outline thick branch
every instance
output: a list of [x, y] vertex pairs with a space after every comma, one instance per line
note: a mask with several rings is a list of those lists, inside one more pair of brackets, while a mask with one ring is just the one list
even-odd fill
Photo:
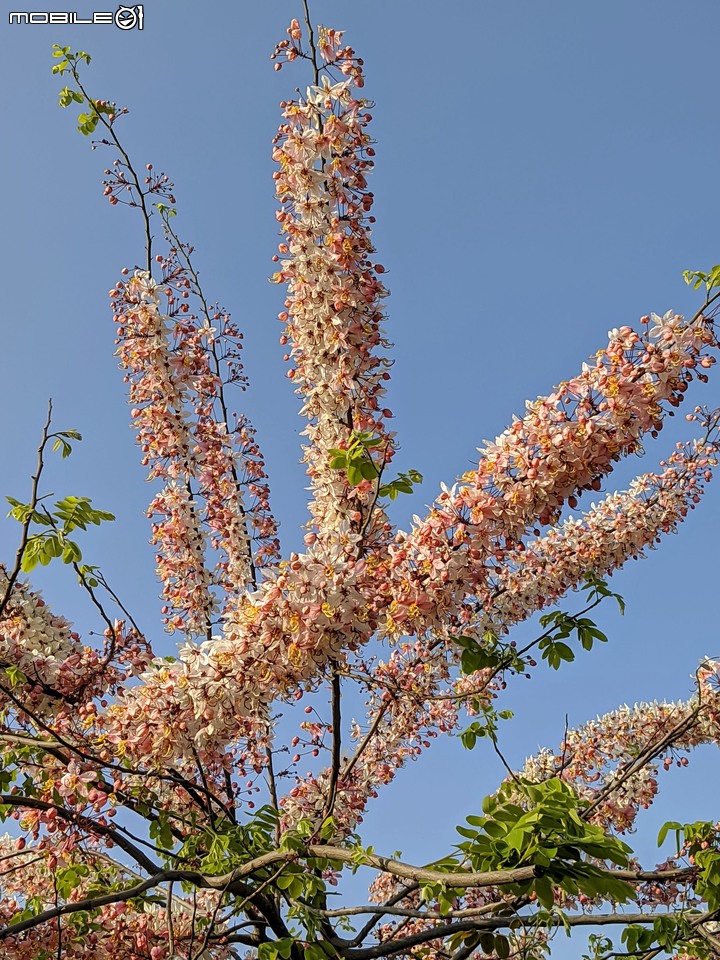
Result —
[[328, 793], [322, 819], [323, 821], [332, 814], [336, 798], [341, 758], [341, 702], [340, 679], [336, 663], [332, 663], [331, 667], [332, 673], [331, 687], [332, 691], [331, 700], [332, 724], [332, 757]]
[[[525, 924], [529, 928], [536, 928], [536, 918], [531, 915], [514, 915], [464, 921], [452, 924], [440, 924], [396, 940], [388, 940], [363, 949], [344, 951], [344, 960], [373, 960], [399, 953], [404, 953], [416, 946], [432, 941], [449, 937], [460, 932], [485, 930], [492, 931], [507, 928], [512, 924], [516, 927]], [[670, 912], [663, 913], [626, 913], [564, 915], [563, 920], [557, 919], [558, 926], [562, 921], [571, 927], [641, 924], [651, 925], [659, 917], [676, 915]], [[699, 918], [699, 923], [711, 918], [712, 914], [706, 914]]]

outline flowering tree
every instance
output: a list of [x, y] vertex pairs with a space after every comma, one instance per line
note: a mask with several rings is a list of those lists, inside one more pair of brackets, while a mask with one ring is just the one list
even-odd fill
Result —
[[[299, 99], [286, 101], [273, 153], [281, 241], [274, 280], [287, 288], [282, 339], [306, 423], [304, 456], [311, 490], [306, 552], [282, 558], [261, 450], [248, 418], [230, 413], [229, 392], [244, 383], [240, 333], [225, 310], [207, 301], [188, 245], [175, 233], [173, 186], [166, 175], [136, 168], [116, 133], [125, 110], [89, 95], [79, 72], [89, 55], [58, 46], [54, 71], [64, 79], [60, 105], [81, 104], [80, 129], [117, 153], [103, 180], [108, 201], [138, 210], [145, 234], [145, 261], [111, 291], [118, 349], [142, 456], [156, 490], [148, 510], [162, 591], [164, 628], [181, 639], [175, 656], [159, 656], [101, 570], [84, 563], [76, 532], [114, 518], [80, 496], [49, 503], [43, 485], [50, 450], [69, 456], [78, 432], [55, 429], [49, 408], [28, 500], [9, 500], [21, 532], [16, 557], [0, 568], [0, 813], [17, 824], [1, 841], [0, 938], [7, 958], [230, 958], [254, 951], [261, 960], [359, 960], [412, 955], [448, 960], [543, 956], [559, 927], [618, 927], [621, 955], [653, 957], [666, 951], [707, 958], [720, 952], [714, 923], [720, 909], [720, 829], [715, 823], [667, 824], [677, 835], [677, 856], [659, 865], [640, 865], [625, 837], [657, 791], [659, 772], [702, 743], [720, 742], [719, 663], [699, 664], [694, 694], [687, 701], [627, 706], [567, 733], [557, 750], [544, 750], [507, 778], [458, 828], [458, 844], [432, 865], [415, 865], [376, 851], [359, 832], [365, 807], [407, 762], [425, 752], [438, 735], [459, 734], [468, 750], [481, 742], [500, 754], [497, 733], [506, 685], [535, 667], [537, 653], [555, 670], [605, 637], [587, 614], [604, 599], [621, 601], [604, 578], [674, 529], [699, 500], [718, 458], [720, 411], [697, 405], [687, 416], [696, 433], [659, 467], [572, 518], [562, 514], [661, 428], [694, 379], [705, 384], [718, 344], [713, 320], [720, 297], [720, 266], [685, 278], [707, 295], [693, 318], [656, 314], [610, 332], [607, 346], [482, 450], [478, 465], [441, 491], [425, 516], [397, 531], [384, 509], [421, 479], [417, 471], [393, 474], [396, 441], [384, 403], [390, 364], [383, 329], [383, 266], [373, 261], [370, 115], [363, 94], [363, 62], [333, 28], [313, 31], [309, 16], [303, 29], [295, 19], [273, 54], [276, 67], [300, 59], [313, 82]], [[24, 577], [54, 559], [72, 566], [104, 629], [104, 644], [89, 646]], [[328, 894], [356, 870], [372, 874], [368, 901], [336, 907]], [[513, 627], [545, 608], [537, 638], [521, 647], [509, 637]], [[609, 937], [591, 934], [590, 957], [618, 956]], [[575, 613], [551, 608], [572, 590], [583, 596]], [[157, 253], [151, 218], [165, 231]], [[365, 699], [359, 721], [348, 712]]]

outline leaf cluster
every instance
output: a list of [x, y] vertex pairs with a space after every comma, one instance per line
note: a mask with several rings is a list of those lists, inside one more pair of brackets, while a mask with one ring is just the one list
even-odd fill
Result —
[[662, 845], [670, 831], [674, 831], [677, 845], [677, 856], [684, 855], [698, 868], [698, 875], [695, 881], [695, 891], [707, 904], [711, 913], [720, 910], [720, 835], [717, 824], [709, 821], [697, 821], [692, 823], [682, 824], [676, 821], [668, 821], [662, 827], [658, 836], [658, 846]]
[[479, 947], [483, 955], [504, 960], [510, 957], [511, 951], [511, 944], [507, 936], [489, 931], [461, 931], [448, 938], [448, 947], [454, 952], [463, 948], [467, 950], [474, 949]]
[[481, 642], [470, 636], [460, 635], [453, 640], [462, 650], [460, 665], [462, 673], [468, 675], [482, 670], [489, 669], [494, 671], [507, 670], [519, 673], [524, 672], [526, 665], [525, 660], [516, 652], [515, 648], [503, 642], [491, 631], [486, 631]]
[[692, 956], [698, 960], [706, 960], [710, 955], [708, 947], [694, 932], [688, 917], [680, 914], [657, 916], [650, 927], [636, 924], [628, 925], [621, 934], [621, 940], [625, 947], [627, 956], [644, 956], [651, 950], [656, 949], [674, 953], [682, 943], [687, 947], [692, 946]]
[[[493, 631], [485, 631], [481, 642], [472, 637], [462, 635], [455, 638], [455, 642], [463, 649], [460, 663], [463, 674], [470, 674], [487, 668], [495, 672], [508, 670], [513, 673], [524, 673], [529, 661], [521, 655], [536, 645], [542, 652], [542, 656], [553, 669], [558, 669], [562, 662], [572, 662], [575, 658], [574, 652], [564, 641], [576, 632], [583, 649], [590, 651], [595, 641], [607, 642], [607, 637], [590, 618], [581, 614], [571, 614], [561, 611], [555, 611], [540, 617], [540, 623], [545, 632], [540, 638], [520, 651], [512, 644], [502, 642]], [[583, 588], [587, 594], [587, 604], [584, 613], [607, 598], [615, 599], [622, 614], [625, 610], [625, 603], [622, 596], [610, 590], [606, 581], [591, 572], [586, 575]]]
[[[69, 107], [72, 103], [87, 104], [89, 111], [78, 115], [78, 131], [87, 136], [91, 135], [95, 130], [102, 114], [106, 115], [111, 119], [115, 116], [117, 109], [114, 103], [107, 101], [89, 99], [82, 91], [66, 86], [59, 93], [59, 105], [64, 108]], [[88, 65], [91, 60], [90, 55], [83, 51], [71, 52], [71, 47], [54, 44], [52, 57], [60, 61], [52, 66], [52, 73], [62, 76], [68, 72], [78, 81], [78, 66], [82, 60]]]
[[[211, 828], [199, 829], [187, 838], [180, 851], [181, 857], [197, 864], [198, 868], [209, 874], [222, 874], [249, 860], [262, 855], [275, 848], [275, 835], [277, 824], [277, 812], [269, 805], [263, 805], [250, 820], [243, 824], [236, 824], [228, 820], [216, 821]], [[158, 838], [168, 849], [171, 845], [171, 838], [160, 823]]]
[[552, 910], [554, 903], [554, 887], [560, 887], [567, 895], [575, 896], [582, 893], [592, 898], [603, 897], [620, 903], [635, 898], [635, 893], [631, 885], [610, 875], [590, 860], [610, 863], [622, 867], [627, 866], [630, 847], [582, 818], [581, 812], [588, 803], [580, 799], [570, 785], [556, 777], [537, 784], [517, 778], [503, 786], [497, 794], [485, 799], [482, 806], [484, 816], [471, 816], [466, 819], [469, 826], [456, 828], [466, 840], [457, 847], [474, 869], [481, 872], [530, 865], [538, 868], [538, 878], [510, 887], [519, 894], [534, 893], [542, 907]]
[[708, 272], [687, 270], [683, 271], [683, 277], [686, 283], [696, 290], [704, 285], [708, 294], [714, 289], [720, 287], [720, 263], [710, 268]]
[[[260, 944], [258, 948], [258, 960], [289, 960], [292, 954], [293, 947], [298, 941], [293, 937], [285, 937], [277, 940]], [[337, 953], [330, 943], [324, 940], [303, 942], [303, 952], [305, 960], [325, 960], [336, 957]]]
[[[587, 651], [591, 650], [595, 642], [607, 642], [608, 638], [588, 616], [568, 614], [559, 610], [539, 617], [541, 626], [546, 629], [546, 635], [540, 638], [537, 646], [542, 652], [542, 657], [552, 669], [558, 670], [563, 662], [573, 662], [575, 658], [573, 650], [564, 641], [575, 633], [583, 649]], [[606, 581], [593, 573], [587, 573], [583, 589], [587, 592], [588, 606], [593, 607], [609, 597], [617, 602], [621, 614], [625, 613], [625, 601], [621, 595], [611, 590]]]
[[495, 741], [497, 736], [498, 720], [508, 720], [513, 718], [514, 714], [511, 710], [496, 711], [491, 705], [483, 702], [478, 702], [479, 711], [482, 715], [482, 720], [473, 721], [465, 730], [461, 732], [460, 737], [464, 747], [469, 750], [474, 748], [478, 739], [488, 738]]
[[[379, 481], [382, 474], [383, 465], [378, 466], [373, 456], [373, 451], [385, 443], [383, 439], [368, 432], [352, 431], [347, 449], [335, 448], [330, 449], [330, 468], [345, 471], [350, 486], [357, 486], [365, 480], [372, 482]], [[423, 481], [422, 474], [415, 470], [400, 473], [395, 480], [379, 486], [377, 495], [395, 500], [400, 493], [412, 494], [413, 485]]]
[[579, 617], [559, 611], [540, 616], [540, 624], [545, 628], [552, 627], [552, 632], [539, 640], [538, 647], [542, 652], [542, 658], [547, 661], [549, 666], [555, 670], [559, 669], [562, 662], [574, 662], [575, 654], [569, 645], [564, 642], [575, 632], [584, 650], [591, 650], [595, 641], [607, 642], [608, 638], [596, 625], [592, 620], [586, 617]]
[[7, 495], [11, 508], [8, 515], [23, 524], [29, 523], [51, 528], [29, 536], [23, 552], [21, 570], [26, 573], [31, 571], [39, 564], [46, 567], [54, 558], [61, 558], [64, 564], [79, 563], [82, 559], [82, 553], [76, 541], [68, 535], [77, 529], [86, 530], [89, 524], [100, 525], [103, 521], [115, 521], [115, 516], [111, 513], [93, 508], [91, 499], [87, 497], [68, 496], [56, 502], [53, 510], [39, 509], [31, 503], [23, 503]]

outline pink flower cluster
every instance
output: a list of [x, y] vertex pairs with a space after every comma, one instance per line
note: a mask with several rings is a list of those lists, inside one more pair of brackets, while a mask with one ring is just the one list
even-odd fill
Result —
[[[622, 832], [632, 828], [639, 809], [649, 807], [657, 793], [660, 759], [666, 771], [674, 762], [681, 766], [688, 764], [684, 752], [705, 743], [717, 743], [720, 739], [720, 663], [707, 659], [697, 673], [698, 694], [686, 701], [639, 703], [632, 707], [624, 706], [568, 732], [558, 754], [546, 749], [527, 761], [521, 775], [537, 782], [556, 775], [571, 783], [587, 799], [599, 802], [591, 817], [593, 821]], [[652, 752], [652, 761], [641, 765], [636, 760], [646, 748]]]
[[[116, 690], [129, 677], [143, 671], [150, 656], [145, 640], [119, 620], [106, 630], [104, 648], [97, 649], [84, 645], [70, 623], [65, 618], [54, 613], [37, 591], [32, 590], [27, 582], [16, 580], [0, 622], [0, 671], [12, 667], [21, 674], [5, 675], [4, 681], [29, 712], [42, 716], [53, 716], [58, 723], [62, 715], [67, 723], [79, 705]], [[1, 702], [13, 717], [18, 713], [17, 705], [2, 694]], [[0, 596], [4, 595], [8, 584], [7, 572], [0, 565]]]
[[[290, 376], [304, 402], [301, 412], [310, 422], [304, 433], [310, 441], [305, 452], [314, 498], [310, 511], [321, 536], [348, 520], [359, 529], [374, 498], [370, 483], [350, 488], [343, 472], [329, 469], [330, 449], [346, 447], [351, 431], [366, 431], [383, 441], [384, 463], [390, 463], [394, 449], [385, 422], [391, 412], [382, 406], [388, 363], [379, 350], [389, 346], [383, 336], [381, 303], [387, 292], [377, 275], [385, 269], [372, 261], [370, 229], [373, 194], [367, 188], [367, 175], [373, 167], [374, 148], [366, 127], [371, 118], [366, 101], [353, 97], [352, 88], [362, 86], [362, 66], [349, 47], [340, 51], [341, 33], [321, 28], [320, 52], [327, 61], [339, 65], [348, 78], [332, 84], [324, 73], [321, 84], [309, 87], [304, 100], [283, 103], [283, 118], [272, 157], [281, 167], [275, 174], [277, 196], [283, 205], [276, 216], [285, 235], [279, 249], [283, 258], [273, 280], [288, 285], [288, 298], [280, 318], [286, 326], [280, 343], [289, 343]], [[283, 51], [288, 59], [299, 41], [299, 27], [290, 26], [294, 44]], [[383, 512], [375, 510], [372, 522], [381, 529]]]
[[293, 555], [276, 569], [267, 568], [259, 589], [240, 598], [226, 614], [222, 634], [198, 645], [186, 644], [173, 664], [158, 658], [143, 676], [144, 685], [125, 690], [120, 701], [110, 709], [114, 731], [109, 735], [134, 756], [163, 761], [186, 756], [190, 744], [214, 743], [217, 749], [242, 737], [250, 718], [259, 717], [262, 726], [267, 705], [278, 695], [293, 695], [301, 682], [316, 682], [324, 664], [367, 641], [377, 626], [355, 584], [357, 572], [363, 570], [363, 561], [354, 560], [356, 536], [340, 532], [334, 549], [314, 545], [304, 555]]
[[386, 633], [436, 631], [449, 621], [462, 622], [459, 615], [464, 600], [471, 595], [483, 606], [492, 600], [491, 574], [504, 564], [528, 531], [537, 525], [555, 525], [564, 503], [574, 506], [578, 492], [600, 488], [601, 479], [620, 457], [638, 449], [643, 434], [660, 430], [667, 406], [677, 407], [697, 367], [709, 367], [714, 361], [707, 350], [717, 344], [711, 328], [701, 319], [687, 325], [677, 314], [656, 318], [653, 337], [644, 337], [627, 327], [611, 331], [609, 346], [597, 354], [593, 365], [584, 365], [580, 375], [558, 387], [550, 396], [528, 403], [526, 415], [483, 449], [478, 469], [467, 473], [451, 488], [444, 487], [427, 518], [416, 520], [410, 534], [398, 534], [392, 547], [390, 564], [382, 579], [387, 609]]
[[[575, 586], [586, 569], [609, 572], [676, 523], [699, 493], [709, 451], [677, 453], [664, 475], [638, 480], [630, 491], [593, 508], [584, 520], [555, 527], [562, 506], [585, 489], [597, 489], [617, 458], [638, 449], [643, 434], [660, 430], [667, 407], [677, 406], [693, 374], [712, 364], [713, 329], [701, 319], [689, 324], [673, 313], [657, 318], [644, 336], [626, 327], [611, 332], [609, 345], [578, 376], [528, 406], [527, 414], [483, 450], [479, 466], [441, 493], [428, 516], [388, 543], [388, 526], [371, 480], [352, 489], [342, 471], [330, 469], [329, 449], [346, 446], [352, 430], [363, 429], [387, 441], [386, 460], [393, 453], [380, 404], [386, 370], [373, 348], [382, 345], [379, 302], [385, 292], [373, 271], [365, 214], [372, 201], [364, 177], [371, 164], [363, 103], [351, 97], [349, 80], [330, 84], [325, 76], [322, 85], [310, 88], [304, 101], [284, 104], [285, 120], [276, 147], [278, 196], [284, 201], [279, 219], [286, 233], [277, 280], [289, 283], [285, 320], [310, 440], [307, 455], [314, 493], [313, 517], [319, 533], [309, 535], [307, 552], [266, 570], [256, 589], [227, 597], [221, 635], [182, 649], [176, 664], [157, 663], [144, 679], [146, 686], [128, 691], [112, 711], [114, 737], [135, 755], [182, 758], [189, 743], [233, 744], [250, 716], [263, 720], [268, 703], [318, 682], [326, 665], [361, 647], [376, 631], [393, 641], [404, 635], [452, 637], [453, 631], [494, 626], [502, 630]], [[186, 417], [199, 378], [212, 396], [206, 351], [167, 346], [169, 318], [163, 319], [157, 306], [158, 290], [140, 275], [128, 283], [126, 315], [155, 325], [159, 353], [152, 353], [152, 336], [123, 333], [132, 382], [145, 406], [136, 408], [148, 449], [167, 434], [169, 447], [154, 449], [153, 470], [185, 480], [198, 475], [204, 462], [194, 422]], [[188, 489], [173, 509], [163, 500], [159, 538], [168, 530], [162, 572], [175, 609], [196, 611], [196, 625], [207, 624], [215, 581], [202, 565], [207, 539]], [[441, 651], [421, 662], [435, 678], [432, 696], [439, 696], [446, 655]], [[382, 731], [393, 743], [403, 725], [390, 709]], [[369, 775], [359, 762], [354, 776], [366, 779], [363, 796], [386, 774]], [[546, 537], [526, 545], [523, 539], [536, 524], [551, 526]], [[412, 708], [405, 721], [419, 730], [432, 714], [425, 704], [423, 721]], [[151, 386], [155, 369], [166, 370], [170, 382]], [[571, 572], [570, 556], [586, 556], [587, 566]], [[183, 449], [190, 466], [172, 466]], [[642, 522], [625, 522], [632, 508]], [[407, 755], [389, 761], [384, 759], [395, 770]]]
[[[208, 635], [218, 606], [217, 587], [226, 599], [238, 595], [256, 581], [256, 568], [275, 558], [277, 550], [276, 527], [270, 511], [262, 459], [250, 425], [238, 419], [232, 433], [227, 423], [220, 361], [225, 359], [229, 380], [242, 380], [237, 355], [239, 336], [226, 315], [219, 312], [201, 322], [189, 310], [187, 299], [191, 284], [177, 260], [177, 250], [166, 260], [161, 260], [164, 284], [158, 285], [140, 271], [113, 291], [118, 327], [119, 356], [129, 384], [133, 418], [150, 479], [161, 478], [166, 484], [150, 503], [149, 512], [153, 518], [153, 541], [159, 548], [157, 563], [166, 603], [165, 619], [169, 629], [183, 629], [190, 635]], [[168, 297], [168, 315], [160, 312], [161, 295]], [[247, 508], [243, 501], [243, 486], [254, 501]], [[211, 566], [210, 548], [215, 551], [215, 563]], [[251, 538], [259, 542], [254, 552]]]
[[[508, 632], [511, 626], [550, 605], [581, 584], [588, 570], [601, 577], [611, 573], [631, 558], [637, 558], [663, 534], [672, 532], [698, 501], [718, 459], [717, 413], [708, 416], [692, 415], [706, 430], [705, 440], [677, 446], [661, 473], [637, 477], [628, 490], [610, 495], [578, 519], [572, 518], [550, 529], [545, 536], [507, 552], [504, 565], [488, 579], [492, 600], [483, 607], [474, 599], [464, 601], [461, 617], [465, 622], [464, 631], [481, 639], [488, 629], [498, 636]], [[368, 702], [368, 724], [376, 718], [373, 735], [363, 748], [362, 757], [347, 779], [340, 778], [335, 807], [337, 821], [344, 831], [353, 828], [379, 785], [390, 780], [409, 758], [416, 757], [438, 730], [446, 732], [457, 726], [457, 703], [464, 703], [471, 715], [477, 713], [471, 702], [496, 696], [488, 670], [461, 677], [447, 690], [455, 658], [451, 636], [448, 642], [401, 644], [392, 652], [389, 662], [366, 667], [351, 661], [348, 668], [380, 693]], [[299, 779], [283, 806], [287, 824], [311, 815], [327, 793], [328, 770], [318, 776]], [[362, 741], [361, 729], [356, 725], [354, 737]]]
[[[140, 908], [132, 902], [108, 904], [99, 910], [90, 929], [75, 930], [74, 916], [63, 919], [62, 940], [58, 936], [58, 924], [45, 924], [3, 941], [4, 956], [17, 960], [35, 960], [43, 956], [59, 956], [59, 948], [66, 960], [172, 960], [168, 945], [169, 927], [165, 905], [147, 902]], [[2, 892], [0, 896], [0, 928], [5, 928], [22, 913], [26, 898], [34, 897], [46, 908], [52, 908], [56, 902], [54, 871], [33, 849], [18, 851], [17, 840], [6, 834], [0, 837], [0, 869], [3, 875]], [[173, 934], [178, 950], [189, 951], [197, 938], [193, 917], [211, 917], [219, 895], [209, 891], [197, 891], [195, 903], [176, 893], [173, 898]], [[78, 874], [77, 884], [67, 900], [78, 901], [88, 895], [89, 884], [100, 876], [108, 888], [114, 883], [131, 885], [134, 875], [108, 858], [93, 852], [84, 852], [75, 861]], [[212, 947], [213, 959], [226, 960], [235, 955], [232, 949], [217, 942], [222, 932], [220, 927]]]
[[552, 605], [569, 590], [578, 587], [589, 570], [599, 576], [610, 574], [629, 560], [640, 557], [645, 549], [653, 546], [660, 536], [676, 530], [677, 526], [700, 499], [706, 482], [711, 479], [711, 469], [717, 466], [718, 446], [717, 431], [713, 428], [713, 441], [679, 444], [661, 473], [646, 474], [637, 478], [626, 491], [611, 494], [578, 518], [570, 518], [550, 529], [544, 537], [523, 544], [506, 555], [505, 564], [489, 581], [493, 599], [478, 610], [476, 605], [468, 603], [464, 614], [479, 637], [489, 630], [499, 635], [544, 607]]

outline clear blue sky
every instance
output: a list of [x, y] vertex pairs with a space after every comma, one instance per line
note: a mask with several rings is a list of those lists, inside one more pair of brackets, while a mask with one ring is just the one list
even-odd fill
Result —
[[[452, 0], [439, 4], [406, 0], [313, 2], [314, 20], [346, 30], [346, 38], [365, 59], [377, 144], [375, 243], [391, 290], [387, 333], [397, 346], [389, 399], [402, 445], [399, 469], [417, 468], [426, 476], [421, 492], [395, 506], [401, 525], [469, 464], [483, 438], [494, 438], [523, 404], [569, 376], [605, 341], [606, 331], [653, 311], [693, 312], [698, 302], [682, 283], [681, 271], [717, 263], [717, 39], [720, 11], [715, 0], [579, 3], [575, 0]], [[99, 563], [151, 632], [159, 633], [153, 565], [143, 513], [150, 494], [134, 446], [121, 378], [116, 368], [107, 293], [121, 269], [142, 259], [139, 221], [101, 199], [100, 176], [113, 154], [96, 151], [74, 129], [75, 110], [57, 109], [58, 80], [50, 75], [52, 42], [90, 51], [94, 62], [84, 74], [93, 93], [131, 107], [121, 133], [135, 160], [166, 170], [177, 184], [178, 230], [195, 245], [206, 292], [229, 307], [244, 331], [251, 389], [242, 401], [260, 432], [285, 550], [299, 547], [306, 495], [299, 455], [297, 405], [278, 344], [281, 291], [267, 283], [277, 240], [269, 143], [279, 122], [278, 102], [309, 79], [301, 64], [274, 74], [268, 56], [300, 2], [201, 2], [153, 0], [145, 5], [145, 30], [124, 33], [111, 26], [9, 26], [2, 14], [3, 81], [2, 338], [0, 377], [5, 414], [0, 492], [24, 496], [48, 397], [54, 398], [57, 425], [81, 429], [85, 442], [67, 464], [54, 463], [50, 490], [84, 494], [119, 516], [116, 525], [86, 539], [88, 561]], [[554, 676], [541, 669], [508, 698], [518, 717], [502, 743], [515, 765], [540, 745], [560, 742], [566, 712], [572, 725], [626, 701], [687, 696], [698, 659], [720, 651], [716, 612], [719, 481], [702, 506], [662, 549], [613, 579], [629, 606], [623, 621], [610, 610], [602, 618], [612, 642]], [[399, 779], [366, 818], [368, 842], [422, 861], [443, 853], [457, 823], [498, 782], [498, 764], [478, 750], [468, 755], [455, 743], [431, 751]], [[670, 774], [640, 846], [651, 860], [658, 821], [716, 816], [717, 753], [707, 749], [686, 771]], [[95, 625], [62, 570], [42, 576], [50, 602], [84, 628]], [[673, 443], [674, 427], [649, 448], [645, 469], [652, 469]], [[2, 558], [14, 553], [16, 528], [0, 523]], [[696, 402], [720, 402], [716, 382], [691, 394]], [[633, 461], [620, 474], [625, 483], [643, 462]], [[105, 6], [82, 2], [79, 13]]]

